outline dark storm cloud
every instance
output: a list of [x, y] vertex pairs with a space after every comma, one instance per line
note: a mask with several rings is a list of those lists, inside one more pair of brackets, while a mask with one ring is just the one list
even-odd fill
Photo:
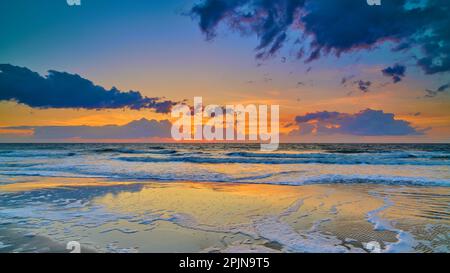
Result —
[[367, 109], [354, 114], [322, 111], [324, 112], [309, 113], [305, 115], [296, 117], [295, 121], [299, 127], [301, 134], [309, 134], [313, 133], [320, 134], [341, 134], [363, 136], [393, 136], [416, 135], [422, 135], [425, 130], [422, 130], [412, 127], [409, 122], [402, 120], [395, 119], [394, 114], [388, 113], [378, 110]]
[[437, 96], [440, 93], [447, 92], [445, 91], [450, 90], [450, 83], [448, 83], [443, 85], [442, 85], [435, 90], [425, 89], [426, 93], [425, 97], [430, 98]]
[[214, 38], [219, 24], [224, 23], [233, 30], [245, 35], [256, 35], [260, 41], [256, 49], [258, 58], [265, 58], [277, 53], [290, 38], [301, 45], [297, 55], [307, 61], [312, 61], [330, 53], [338, 56], [343, 53], [363, 49], [369, 50], [386, 41], [394, 42], [393, 51], [401, 51], [417, 48], [422, 50], [417, 57], [419, 66], [428, 74], [450, 71], [450, 16], [448, 16], [450, 8], [450, 0], [430, 0], [426, 1], [404, 0], [383, 1], [382, 6], [368, 6], [366, 1], [344, 0], [281, 0], [277, 1], [259, 0], [205, 0], [191, 8], [190, 13], [194, 18], [198, 18], [200, 28], [209, 40]]
[[405, 75], [406, 67], [402, 65], [398, 64], [393, 65], [395, 66], [389, 67], [388, 67], [382, 70], [382, 73], [384, 76], [391, 77], [394, 83], [400, 82]]
[[170, 137], [171, 125], [170, 121], [166, 120], [158, 121], [154, 120], [140, 119], [121, 126], [117, 125], [95, 126], [40, 126], [30, 127], [26, 126], [16, 127], [6, 127], [1, 129], [12, 130], [34, 130], [31, 139], [36, 140], [67, 139], [133, 139], [157, 137], [164, 138]]
[[287, 37], [287, 32], [290, 27], [294, 23], [296, 10], [304, 5], [304, 0], [274, 1], [258, 1], [236, 0], [207, 0], [194, 6], [191, 10], [191, 15], [198, 16], [200, 29], [206, 34], [207, 39], [215, 38], [217, 25], [224, 20], [233, 29], [237, 30], [245, 35], [249, 34], [256, 33], [259, 39], [259, 45], [255, 48], [259, 51], [256, 58], [264, 58], [274, 54], [281, 48], [286, 41]]
[[75, 74], [50, 70], [47, 76], [43, 77], [37, 73], [32, 71], [27, 68], [15, 66], [8, 64], [0, 64], [0, 100], [9, 101], [14, 101], [25, 104], [31, 107], [40, 108], [61, 108], [106, 109], [127, 108], [139, 110], [145, 108], [153, 109], [159, 113], [168, 113], [173, 105], [177, 103], [167, 100], [161, 100], [158, 98], [151, 98], [143, 96], [139, 91], [133, 91], [123, 92], [114, 87], [109, 90]]

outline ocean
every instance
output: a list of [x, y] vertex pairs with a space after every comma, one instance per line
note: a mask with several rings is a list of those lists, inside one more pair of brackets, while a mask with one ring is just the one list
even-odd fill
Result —
[[278, 152], [259, 152], [259, 145], [245, 144], [0, 144], [0, 176], [3, 181], [9, 177], [16, 176], [67, 177], [87, 177], [142, 180], [173, 181], [187, 180], [192, 181], [256, 183], [299, 185], [327, 183], [369, 183], [401, 185], [440, 186], [450, 186], [450, 144], [281, 144]]
[[0, 144], [0, 252], [67, 252], [66, 243], [74, 241], [79, 242], [83, 252], [371, 252], [374, 243], [381, 252], [450, 252], [450, 144], [281, 144], [279, 150], [271, 153], [261, 152], [258, 144]]

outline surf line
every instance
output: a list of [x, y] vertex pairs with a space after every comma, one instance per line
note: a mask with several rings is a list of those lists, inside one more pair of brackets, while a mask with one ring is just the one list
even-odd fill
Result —
[[261, 146], [261, 150], [268, 151], [273, 151], [279, 148], [279, 105], [261, 105], [249, 104], [245, 106], [241, 104], [237, 105], [226, 105], [225, 107], [213, 104], [204, 106], [202, 97], [194, 97], [194, 105], [192, 108], [185, 104], [179, 104], [174, 106], [171, 111], [172, 118], [178, 118], [172, 124], [171, 135], [174, 140], [179, 141], [250, 141], [254, 142], [259, 141]]

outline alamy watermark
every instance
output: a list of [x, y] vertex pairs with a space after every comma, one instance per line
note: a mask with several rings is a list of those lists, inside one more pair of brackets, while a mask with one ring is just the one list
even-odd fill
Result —
[[259, 141], [261, 146], [261, 150], [270, 151], [278, 149], [279, 143], [279, 105], [227, 105], [224, 107], [217, 105], [211, 105], [203, 106], [203, 101], [202, 97], [194, 97], [194, 107], [192, 108], [184, 104], [179, 104], [173, 107], [171, 114], [172, 118], [178, 118], [172, 125], [171, 134], [172, 138], [177, 141], [200, 141], [204, 140], [209, 141]]
[[81, 0], [66, 0], [67, 4], [70, 6], [80, 6], [81, 4]]
[[363, 243], [364, 248], [365, 248], [371, 253], [381, 253], [381, 244], [376, 241], [371, 241], [367, 243]]
[[371, 6], [375, 6], [373, 5], [380, 6], [381, 4], [381, 0], [367, 0], [367, 4]]
[[81, 253], [81, 244], [77, 241], [71, 241], [66, 244], [66, 249], [71, 251], [69, 252], [71, 253]]

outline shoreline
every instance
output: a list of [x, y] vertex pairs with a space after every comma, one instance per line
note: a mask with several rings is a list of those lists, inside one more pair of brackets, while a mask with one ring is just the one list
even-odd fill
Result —
[[431, 188], [435, 188], [450, 189], [450, 184], [432, 184], [428, 185], [424, 184], [408, 183], [396, 183], [398, 184], [380, 182], [370, 180], [354, 182], [338, 182], [334, 181], [324, 182], [310, 182], [306, 183], [278, 182], [275, 183], [265, 182], [231, 181], [200, 181], [182, 180], [146, 179], [128, 178], [130, 179], [120, 178], [94, 177], [80, 177], [58, 176], [35, 176], [31, 175], [27, 176], [19, 175], [6, 175], [3, 177], [13, 178], [11, 182], [4, 183], [0, 182], [0, 192], [10, 192], [29, 191], [43, 189], [71, 187], [104, 187], [130, 185], [161, 184], [193, 183], [206, 184], [235, 185], [258, 185], [281, 186], [286, 186], [293, 187], [326, 185], [330, 186], [339, 185], [349, 186], [368, 185], [394, 187]]

